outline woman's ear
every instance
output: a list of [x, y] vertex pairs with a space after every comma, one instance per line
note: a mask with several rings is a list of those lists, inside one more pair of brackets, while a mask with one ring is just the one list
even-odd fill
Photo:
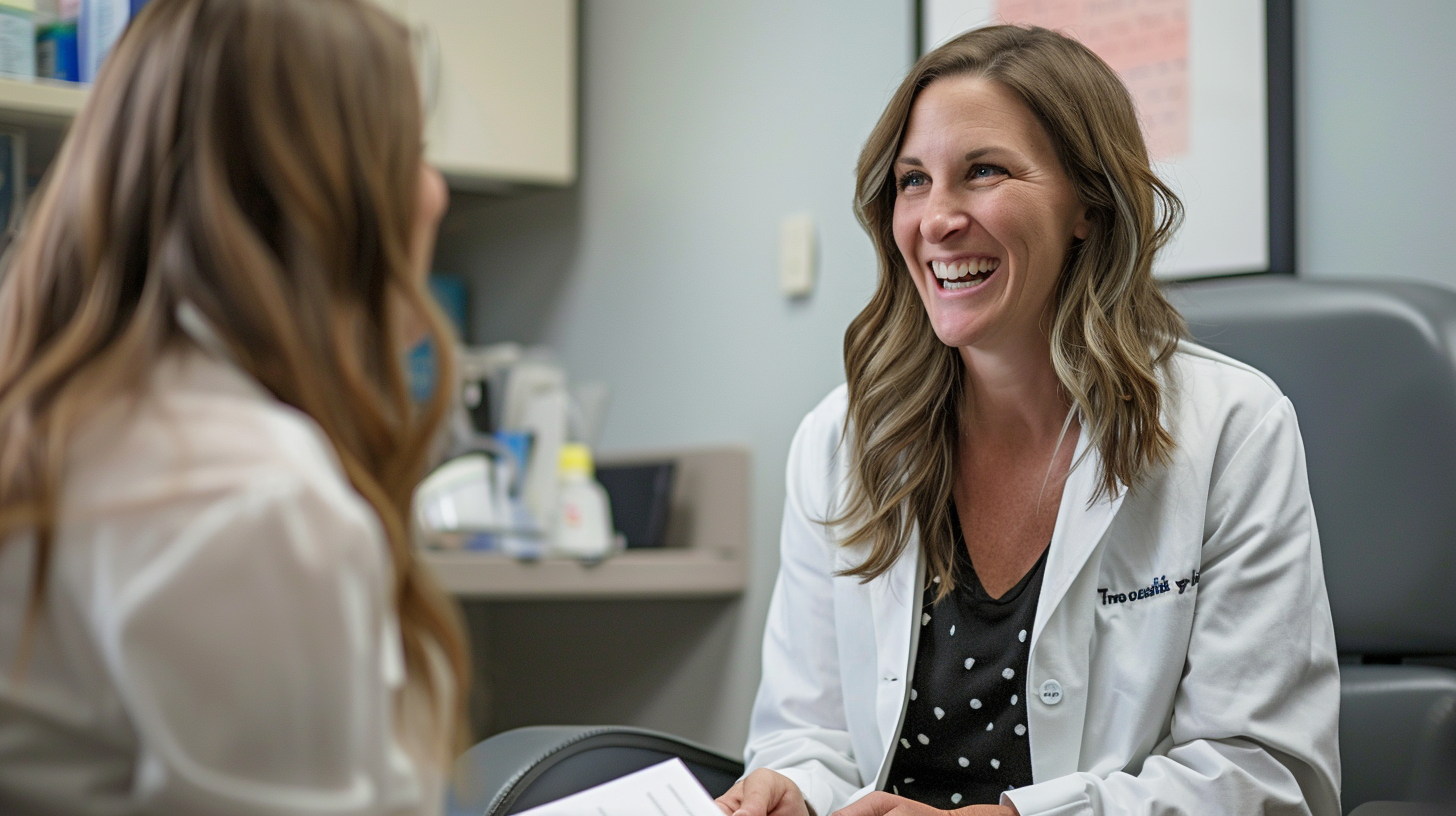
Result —
[[1075, 238], [1079, 240], [1085, 240], [1090, 233], [1091, 222], [1090, 219], [1090, 207], [1082, 206], [1074, 224], [1074, 228], [1073, 233]]

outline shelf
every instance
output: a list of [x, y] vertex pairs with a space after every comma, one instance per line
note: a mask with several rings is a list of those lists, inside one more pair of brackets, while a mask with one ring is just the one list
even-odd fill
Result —
[[640, 598], [689, 598], [732, 597], [742, 593], [746, 579], [743, 560], [725, 558], [721, 553], [664, 549], [652, 551], [629, 551], [600, 563], [587, 565], [571, 559], [546, 559], [536, 562], [524, 562], [488, 554], [430, 552], [424, 557], [445, 589], [465, 600], [510, 600]]
[[572, 559], [546, 559], [536, 562], [521, 562], [496, 554], [455, 551], [426, 551], [424, 558], [446, 590], [466, 600], [619, 599], [713, 598], [738, 596], [745, 590], [749, 544], [749, 453], [745, 447], [726, 446], [601, 456], [600, 464], [630, 464], [669, 460], [675, 463], [674, 484], [667, 517], [666, 544], [664, 548], [629, 550], [603, 562], [588, 565]]
[[89, 87], [75, 83], [46, 80], [36, 80], [32, 81], [0, 78], [0, 122], [31, 125], [64, 126], [78, 113], [89, 93]]

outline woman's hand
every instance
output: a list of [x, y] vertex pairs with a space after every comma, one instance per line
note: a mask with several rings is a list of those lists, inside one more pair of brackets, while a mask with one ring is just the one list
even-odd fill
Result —
[[831, 816], [1019, 816], [1015, 808], [998, 805], [975, 805], [950, 811], [941, 810], [898, 796], [883, 792], [874, 792], [836, 812]]
[[804, 800], [801, 792], [795, 783], [783, 775], [768, 769], [757, 769], [736, 784], [715, 802], [726, 816], [816, 816]]

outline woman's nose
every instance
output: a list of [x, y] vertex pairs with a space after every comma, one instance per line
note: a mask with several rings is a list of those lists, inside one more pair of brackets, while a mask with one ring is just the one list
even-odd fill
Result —
[[972, 220], [962, 203], [955, 196], [943, 195], [933, 195], [921, 224], [922, 235], [929, 243], [938, 244], [970, 229]]

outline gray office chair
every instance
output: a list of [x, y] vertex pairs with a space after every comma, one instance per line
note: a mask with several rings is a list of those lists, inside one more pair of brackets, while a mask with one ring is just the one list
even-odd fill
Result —
[[1364, 805], [1359, 816], [1410, 811], [1375, 801], [1448, 802], [1456, 800], [1456, 622], [1456, 291], [1421, 284], [1315, 281], [1276, 275], [1170, 285], [1169, 292], [1200, 343], [1261, 369], [1279, 385], [1295, 406], [1305, 446], [1342, 671], [1341, 743], [1345, 811]]
[[541, 726], [515, 729], [484, 740], [462, 755], [454, 767], [447, 809], [448, 816], [503, 816], [518, 813], [673, 758], [679, 758], [714, 798], [727, 791], [743, 773], [744, 764], [699, 745], [650, 730], [622, 727]]

